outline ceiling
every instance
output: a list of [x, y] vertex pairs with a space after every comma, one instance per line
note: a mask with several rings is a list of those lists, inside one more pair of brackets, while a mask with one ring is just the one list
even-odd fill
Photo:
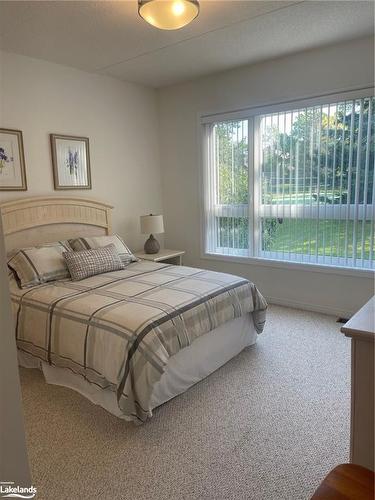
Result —
[[282, 1], [201, 0], [201, 11], [199, 17], [188, 26], [178, 31], [161, 31], [145, 23], [137, 14], [137, 0], [115, 1], [0, 1], [0, 49], [74, 67], [91, 72], [109, 75], [120, 79], [155, 87], [165, 86], [238, 66], [248, 64], [298, 51], [373, 34], [374, 30], [374, 1]]

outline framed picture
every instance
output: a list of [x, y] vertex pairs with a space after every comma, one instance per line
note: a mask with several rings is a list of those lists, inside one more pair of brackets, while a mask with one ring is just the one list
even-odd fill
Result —
[[0, 128], [0, 190], [27, 190], [23, 141], [22, 131], [17, 130]]
[[89, 139], [84, 137], [78, 137], [54, 134], [50, 134], [52, 159], [55, 190], [76, 189], [91, 189], [91, 176], [90, 167], [89, 144]]

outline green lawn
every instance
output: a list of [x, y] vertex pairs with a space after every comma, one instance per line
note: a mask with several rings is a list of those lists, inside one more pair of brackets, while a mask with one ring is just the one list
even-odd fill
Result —
[[[264, 219], [262, 225], [262, 250], [276, 252], [288, 252], [304, 255], [313, 255], [333, 257], [353, 257], [353, 233], [354, 221], [324, 220], [308, 219], [304, 220], [283, 218], [285, 219]], [[218, 245], [224, 247], [246, 249], [248, 245], [248, 218], [233, 218], [218, 217], [219, 240]], [[357, 258], [362, 259], [362, 230], [364, 230], [364, 259], [368, 260], [370, 256], [371, 221], [366, 221], [363, 228], [361, 220], [356, 223], [357, 246]], [[346, 245], [348, 250], [346, 256], [345, 251]]]
[[[346, 257], [345, 253], [346, 241], [346, 233], [348, 237], [347, 245], [349, 258], [353, 257], [353, 233], [354, 225], [353, 221], [347, 221], [330, 220], [318, 221], [313, 219], [303, 220], [284, 219], [281, 224], [274, 220], [267, 219], [263, 225], [264, 231], [263, 250], [291, 252], [300, 254], [339, 257]], [[364, 225], [364, 238], [365, 242], [364, 251], [364, 258], [369, 260], [370, 250], [371, 226], [371, 221], [366, 221]], [[356, 224], [357, 245], [357, 252], [356, 257], [361, 259], [362, 241], [362, 223], [361, 221]]]

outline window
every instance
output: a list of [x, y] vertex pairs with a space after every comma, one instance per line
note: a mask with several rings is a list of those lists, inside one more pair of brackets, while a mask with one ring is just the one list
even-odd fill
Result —
[[205, 215], [205, 253], [260, 258], [358, 268], [374, 268], [374, 213], [375, 191], [374, 175], [375, 147], [375, 97], [361, 98], [251, 116], [230, 121], [219, 121], [206, 124]]
[[212, 125], [210, 136], [210, 187], [208, 193], [210, 201], [210, 214], [208, 218], [207, 247], [211, 252], [216, 253], [235, 255], [247, 255], [249, 247], [249, 171], [248, 121], [240, 121], [216, 123]]

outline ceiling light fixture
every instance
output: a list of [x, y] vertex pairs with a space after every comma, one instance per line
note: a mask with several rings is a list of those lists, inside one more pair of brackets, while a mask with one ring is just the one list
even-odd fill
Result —
[[138, 0], [138, 11], [140, 16], [151, 25], [157, 28], [165, 30], [171, 30], [180, 29], [195, 19], [199, 13], [199, 0]]

